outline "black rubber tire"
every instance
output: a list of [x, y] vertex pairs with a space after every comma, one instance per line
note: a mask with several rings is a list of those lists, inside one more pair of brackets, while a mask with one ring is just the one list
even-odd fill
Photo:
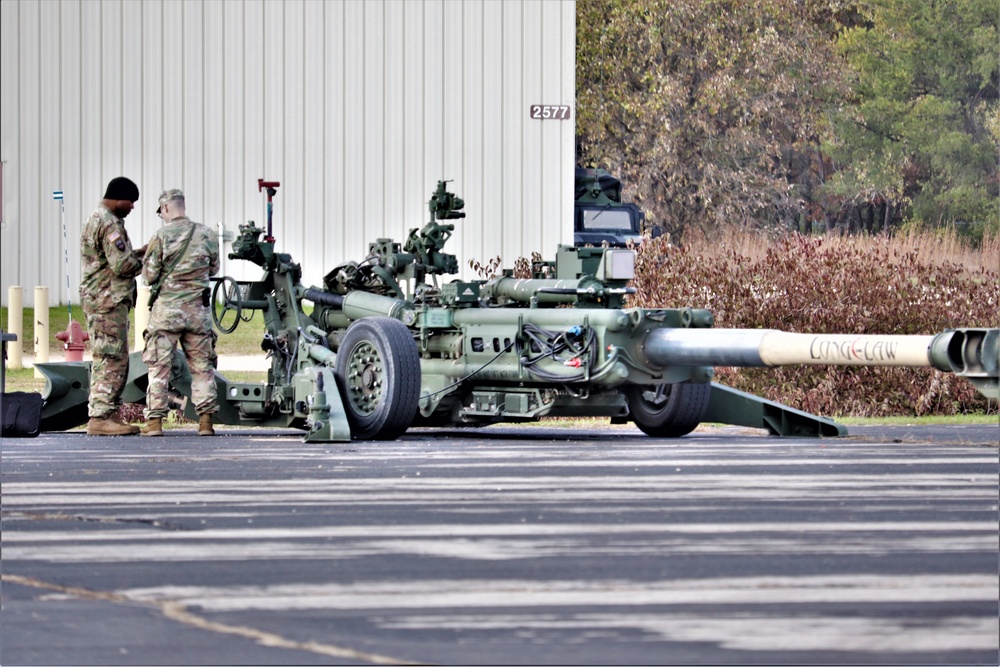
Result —
[[639, 429], [651, 437], [670, 438], [680, 437], [693, 431], [701, 422], [707, 410], [711, 393], [711, 383], [696, 384], [690, 383], [664, 384], [665, 400], [658, 406], [643, 397], [643, 391], [655, 391], [656, 387], [629, 386], [623, 390], [629, 405], [631, 418]]
[[394, 440], [404, 433], [417, 415], [421, 384], [420, 356], [410, 330], [399, 321], [385, 317], [366, 317], [352, 323], [347, 330], [337, 352], [335, 375], [353, 440]]

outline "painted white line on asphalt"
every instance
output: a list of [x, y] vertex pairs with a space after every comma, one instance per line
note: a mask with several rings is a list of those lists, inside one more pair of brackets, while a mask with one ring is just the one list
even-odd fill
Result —
[[592, 506], [599, 501], [628, 499], [673, 501], [724, 497], [728, 499], [768, 498], [773, 499], [798, 499], [836, 496], [856, 499], [858, 493], [876, 495], [880, 498], [914, 498], [933, 492], [952, 498], [995, 497], [1000, 480], [990, 475], [931, 473], [860, 475], [728, 475], [688, 474], [680, 470], [661, 475], [611, 475], [589, 476], [443, 478], [424, 475], [419, 471], [390, 478], [344, 479], [332, 468], [329, 479], [295, 479], [269, 482], [265, 489], [241, 481], [218, 480], [145, 482], [27, 484], [12, 482], [3, 484], [3, 503], [5, 508], [32, 506], [39, 508], [148, 505], [157, 504], [235, 503], [258, 506], [283, 502], [396, 502], [458, 499], [465, 503], [481, 497], [495, 503], [498, 493], [511, 500], [540, 502], [584, 502]]
[[[167, 448], [85, 453], [89, 462], [117, 462], [124, 461], [161, 462], [167, 460], [189, 462], [222, 461], [237, 455], [242, 461], [262, 460], [303, 462], [311, 459], [348, 462], [355, 466], [377, 463], [398, 464], [412, 461], [423, 469], [485, 470], [502, 469], [516, 459], [518, 466], [526, 469], [555, 466], [566, 469], [613, 466], [628, 469], [667, 466], [697, 467], [704, 469], [732, 466], [775, 469], [817, 466], [839, 467], [859, 465], [910, 467], [917, 463], [922, 466], [997, 464], [996, 451], [973, 455], [964, 452], [953, 455], [923, 455], [915, 461], [911, 456], [886, 457], [883, 450], [876, 456], [853, 455], [847, 456], [834, 454], [841, 447], [831, 448], [831, 454], [824, 456], [775, 456], [774, 451], [762, 452], [757, 456], [748, 456], [747, 450], [740, 446], [738, 454], [731, 448], [714, 452], [648, 448], [632, 449], [616, 447], [600, 451], [587, 451], [575, 460], [557, 456], [543, 448], [513, 449], [506, 445], [501, 450], [461, 449], [444, 451], [402, 450], [387, 452], [384, 448], [354, 451], [348, 454], [340, 450], [330, 450], [330, 443], [303, 446], [300, 441], [293, 447], [248, 447], [233, 449], [214, 447], [207, 453], [187, 452], [179, 454]], [[52, 453], [44, 451], [21, 450], [5, 454], [5, 458], [26, 463], [51, 462]]]
[[997, 523], [987, 521], [906, 521], [792, 522], [644, 523], [625, 524], [521, 522], [461, 525], [451, 523], [384, 525], [319, 526], [268, 528], [210, 528], [201, 530], [169, 531], [146, 527], [80, 531], [3, 531], [2, 543], [110, 542], [157, 541], [173, 542], [194, 541], [251, 541], [303, 539], [393, 538], [397, 537], [437, 539], [455, 537], [536, 537], [578, 535], [591, 538], [595, 535], [681, 535], [688, 534], [713, 536], [759, 532], [803, 536], [814, 536], [829, 533], [849, 533], [868, 534], [876, 538], [895, 532], [959, 533], [978, 532], [983, 537], [998, 537]]
[[691, 538], [659, 536], [637, 533], [595, 544], [591, 533], [578, 529], [577, 537], [446, 537], [394, 539], [349, 539], [336, 542], [288, 539], [269, 541], [257, 539], [206, 541], [195, 543], [115, 540], [105, 544], [84, 544], [78, 541], [48, 542], [25, 544], [4, 540], [4, 560], [9, 563], [18, 561], [119, 563], [128, 562], [222, 562], [264, 560], [336, 560], [393, 556], [416, 556], [478, 561], [503, 561], [539, 558], [652, 557], [694, 555], [737, 555], [748, 556], [797, 554], [825, 556], [844, 555], [890, 556], [902, 554], [995, 553], [998, 547], [997, 535], [984, 530], [978, 535], [944, 533], [919, 535], [895, 535], [873, 532], [861, 535], [823, 533], [820, 527], [814, 527], [811, 532], [774, 537], [734, 537], [724, 532], [710, 537]]
[[929, 575], [924, 576], [845, 574], [841, 575], [738, 577], [646, 581], [460, 580], [385, 581], [351, 584], [321, 583], [220, 587], [172, 586], [125, 589], [116, 593], [138, 601], [172, 600], [211, 611], [314, 609], [398, 609], [548, 607], [621, 607], [621, 613], [629, 613], [629, 608], [653, 605], [747, 605], [939, 602], [958, 601], [996, 601], [999, 588], [995, 574]]
[[378, 625], [387, 629], [417, 631], [448, 629], [458, 631], [515, 631], [521, 641], [548, 643], [572, 636], [578, 640], [702, 642], [733, 650], [776, 651], [840, 651], [894, 653], [998, 650], [998, 619], [960, 616], [927, 619], [918, 613], [910, 617], [848, 617], [817, 614], [813, 611], [794, 616], [765, 612], [734, 614], [725, 610], [696, 615], [671, 613], [649, 614], [628, 610], [611, 614], [480, 614], [464, 612], [453, 614], [385, 616]]

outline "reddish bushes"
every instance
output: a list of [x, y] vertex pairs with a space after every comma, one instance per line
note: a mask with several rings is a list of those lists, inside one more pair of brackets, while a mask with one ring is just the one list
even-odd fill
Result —
[[[728, 233], [714, 239], [693, 237], [677, 248], [662, 238], [643, 243], [637, 262], [634, 305], [709, 308], [714, 314], [717, 328], [770, 328], [796, 332], [829, 333], [928, 334], [963, 326], [1000, 327], [1000, 255], [995, 254], [998, 239], [989, 239], [980, 254], [931, 235], [910, 235], [899, 239], [862, 237], [843, 238], [790, 236], [771, 241], [754, 233]], [[817, 414], [868, 416], [950, 414], [997, 410], [967, 380], [931, 369], [815, 367], [788, 367], [771, 369], [717, 368], [718, 381]]]

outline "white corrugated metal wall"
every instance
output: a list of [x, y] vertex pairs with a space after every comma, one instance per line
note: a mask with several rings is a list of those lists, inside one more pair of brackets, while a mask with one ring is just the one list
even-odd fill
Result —
[[[0, 5], [0, 159], [2, 163], [0, 249], [3, 304], [10, 285], [50, 287], [51, 301], [78, 303], [80, 228], [113, 176], [127, 175], [139, 184], [142, 199], [125, 224], [136, 246], [145, 242], [160, 223], [154, 212], [156, 194], [167, 186], [185, 190], [190, 217], [213, 226], [223, 222], [230, 231], [250, 218], [264, 225], [264, 198], [257, 190], [257, 178], [281, 181], [275, 201], [274, 228], [279, 247], [302, 264], [306, 284], [319, 283], [325, 272], [342, 261], [362, 258], [369, 241], [386, 236], [404, 240], [408, 230], [427, 221], [426, 202], [438, 179], [453, 179], [452, 189], [465, 199], [467, 218], [459, 221], [448, 250], [457, 255], [468, 278], [467, 260], [501, 256], [506, 266], [536, 250], [549, 257], [571, 234], [575, 120], [530, 120], [530, 104], [575, 105], [575, 3], [558, 0], [143, 0], [4, 0]], [[239, 278], [257, 278], [258, 268], [227, 260], [223, 271]], [[52, 192], [65, 192], [64, 218]], [[69, 257], [70, 292], [66, 290], [65, 247]]]

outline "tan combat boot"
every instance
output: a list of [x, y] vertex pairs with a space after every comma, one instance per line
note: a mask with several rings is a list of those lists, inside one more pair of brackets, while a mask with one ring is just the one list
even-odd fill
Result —
[[163, 436], [162, 423], [162, 418], [156, 417], [152, 417], [146, 420], [146, 427], [141, 434], [143, 436]]
[[130, 430], [130, 434], [139, 434], [141, 430], [138, 426], [132, 425], [129, 424], [119, 417], [113, 416], [111, 420], [126, 427]]
[[214, 436], [215, 433], [212, 424], [212, 414], [204, 414], [200, 416], [198, 430], [198, 436]]
[[134, 435], [138, 430], [126, 424], [107, 417], [91, 418], [87, 424], [87, 435], [113, 436], [128, 435]]

